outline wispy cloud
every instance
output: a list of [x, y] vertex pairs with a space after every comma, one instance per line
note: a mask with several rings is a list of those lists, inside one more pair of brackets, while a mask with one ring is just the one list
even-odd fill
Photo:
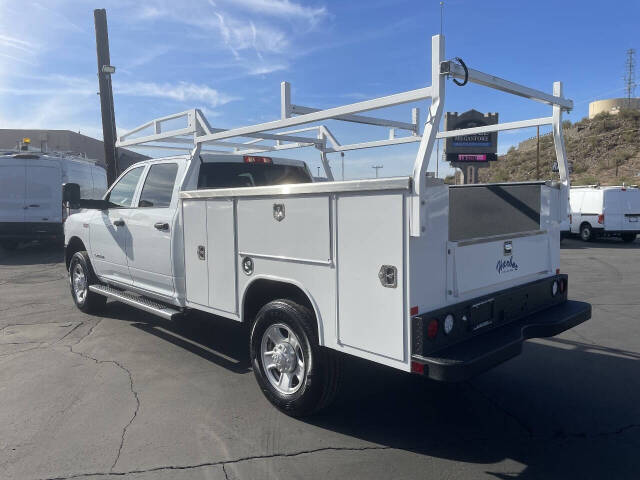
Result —
[[176, 84], [167, 83], [141, 82], [134, 82], [130, 83], [114, 83], [114, 90], [115, 94], [136, 96], [141, 97], [152, 97], [169, 99], [184, 103], [188, 103], [205, 104], [212, 108], [215, 108], [238, 99], [220, 92], [215, 89], [205, 85], [186, 82], [180, 82]]
[[326, 7], [311, 7], [287, 0], [234, 0], [231, 2], [218, 2], [221, 3], [231, 3], [236, 7], [241, 7], [257, 13], [286, 18], [295, 18], [305, 20], [315, 24], [328, 14]]

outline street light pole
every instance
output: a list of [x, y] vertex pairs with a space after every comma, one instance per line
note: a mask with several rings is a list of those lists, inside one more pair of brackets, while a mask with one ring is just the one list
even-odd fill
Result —
[[374, 169], [375, 169], [376, 174], [375, 178], [378, 178], [379, 176], [378, 171], [383, 168], [383, 165], [375, 165], [371, 167]]

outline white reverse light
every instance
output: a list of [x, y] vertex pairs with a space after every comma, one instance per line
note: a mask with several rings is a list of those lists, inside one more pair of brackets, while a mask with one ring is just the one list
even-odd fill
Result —
[[444, 326], [444, 333], [448, 335], [449, 334], [450, 334], [453, 328], [454, 324], [454, 318], [452, 314], [448, 314], [445, 318], [443, 328]]
[[552, 296], [556, 296], [556, 295], [558, 292], [558, 282], [556, 281], [555, 280], [552, 284]]

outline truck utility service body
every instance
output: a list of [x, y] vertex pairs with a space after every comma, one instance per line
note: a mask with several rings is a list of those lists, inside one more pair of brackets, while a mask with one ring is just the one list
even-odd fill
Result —
[[[119, 145], [189, 150], [188, 154], [135, 164], [115, 182], [100, 208], [75, 215], [65, 228], [72, 295], [80, 309], [107, 296], [167, 318], [192, 308], [251, 324], [251, 356], [257, 381], [271, 402], [291, 415], [305, 415], [327, 404], [339, 381], [339, 351], [439, 380], [460, 381], [518, 354], [524, 339], [554, 335], [590, 318], [589, 304], [567, 300], [568, 277], [559, 273], [559, 225], [568, 215], [568, 180], [561, 126], [561, 112], [572, 107], [556, 82], [553, 96], [444, 60], [444, 38], [433, 36], [432, 86], [324, 111], [292, 104], [289, 85], [283, 82], [281, 120], [232, 130], [213, 129], [198, 109], [155, 120], [119, 137]], [[437, 132], [443, 108], [446, 76], [469, 81], [546, 103], [554, 109], [551, 117], [459, 130], [456, 135], [552, 124], [560, 168], [560, 182], [450, 186], [425, 174], [435, 139], [452, 136], [454, 132]], [[412, 142], [420, 144], [412, 176], [406, 177], [334, 182], [327, 154]], [[309, 175], [273, 176], [270, 182], [256, 183], [251, 168], [273, 169], [287, 161], [267, 156], [289, 148], [318, 148], [328, 181], [312, 183], [307, 168], [292, 162], [295, 171]], [[341, 146], [327, 126], [297, 127], [330, 119], [392, 128], [388, 139]], [[412, 110], [411, 123], [360, 115], [366, 111], [431, 98], [431, 108], [422, 132], [417, 108]], [[212, 185], [203, 172], [219, 170], [222, 163], [243, 164], [236, 177]], [[165, 185], [161, 207], [146, 203], [145, 190]], [[164, 123], [185, 119], [185, 128], [163, 131]], [[121, 206], [113, 205], [112, 196], [123, 192]], [[408, 130], [409, 136], [397, 136], [395, 130]], [[155, 168], [157, 178], [146, 186]]]
[[571, 233], [580, 235], [583, 240], [588, 241], [599, 236], [619, 236], [626, 242], [633, 242], [640, 231], [640, 191], [637, 187], [615, 186], [587, 186], [583, 187], [572, 187], [570, 191], [571, 223]]
[[47, 153], [28, 151], [0, 153], [0, 243], [6, 247], [15, 247], [18, 241], [40, 239], [62, 239], [63, 235], [62, 223], [65, 219], [66, 212], [63, 208], [62, 199], [62, 184], [70, 182], [76, 183], [80, 186], [82, 198], [97, 199], [102, 198], [107, 188], [105, 169], [91, 161], [76, 155], [61, 153]]

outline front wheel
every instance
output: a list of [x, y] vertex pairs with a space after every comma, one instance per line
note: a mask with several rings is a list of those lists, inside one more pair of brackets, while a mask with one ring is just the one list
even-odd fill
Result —
[[69, 271], [69, 277], [71, 293], [74, 302], [79, 309], [86, 313], [94, 313], [100, 310], [106, 303], [106, 297], [88, 290], [90, 285], [97, 283], [89, 262], [88, 254], [85, 251], [75, 252], [70, 262]]
[[329, 405], [337, 393], [340, 378], [341, 366], [339, 354], [318, 345], [314, 316], [309, 309], [287, 299], [270, 301], [258, 313], [251, 332], [250, 347], [251, 362], [256, 379], [264, 394], [271, 403], [286, 414], [296, 417], [300, 417], [312, 414]]
[[628, 243], [629, 243], [633, 242], [636, 238], [636, 234], [634, 233], [624, 233], [621, 235], [623, 242]]

